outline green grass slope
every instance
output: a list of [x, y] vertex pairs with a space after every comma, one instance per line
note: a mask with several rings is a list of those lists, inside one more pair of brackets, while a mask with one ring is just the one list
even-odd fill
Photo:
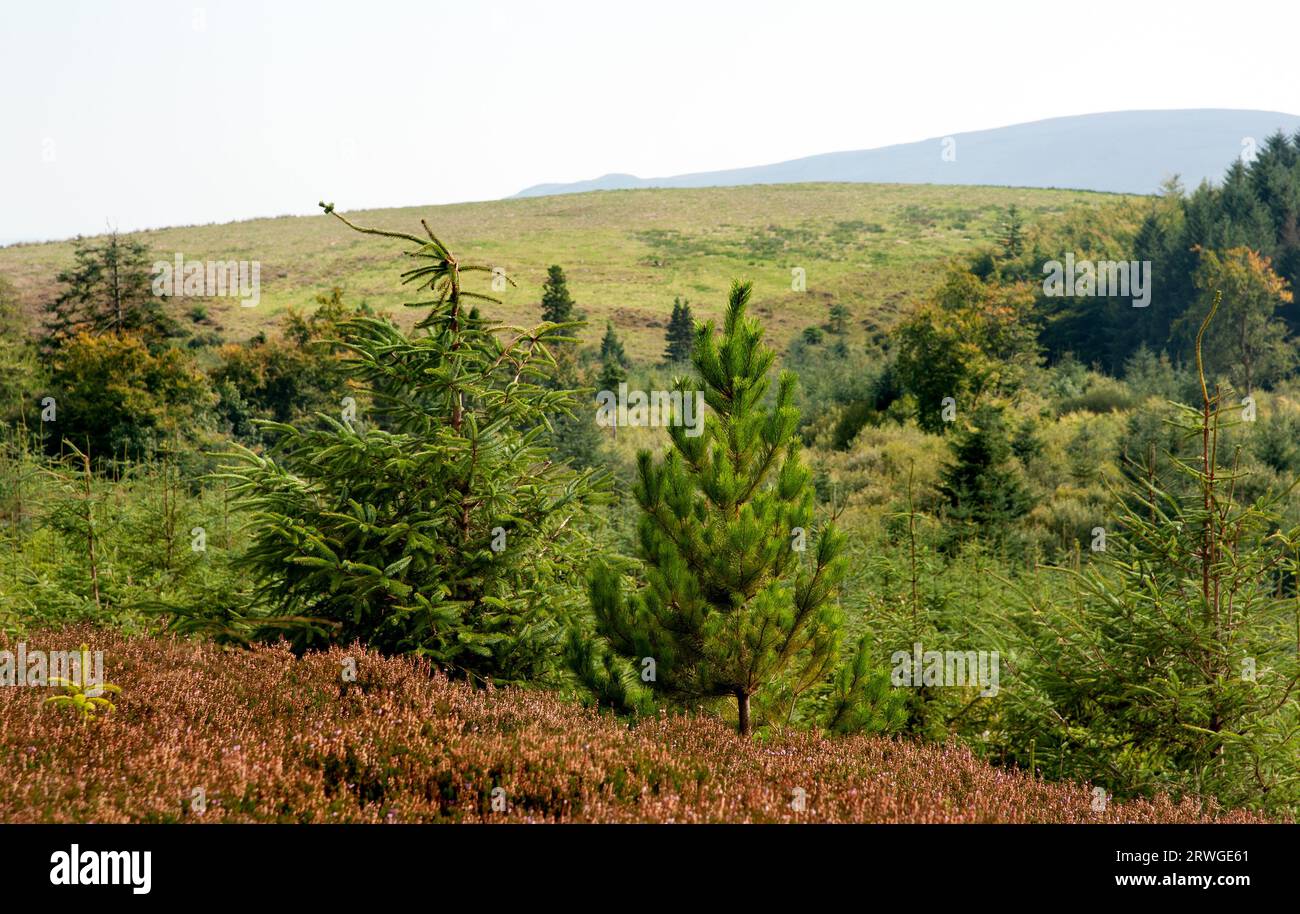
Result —
[[[504, 292], [495, 317], [515, 323], [535, 322], [547, 264], [564, 265], [574, 297], [590, 322], [586, 339], [598, 340], [606, 319], [614, 320], [635, 359], [656, 359], [663, 348], [663, 331], [674, 295], [688, 297], [700, 320], [720, 316], [728, 283], [738, 277], [755, 282], [754, 310], [778, 344], [824, 318], [831, 301], [845, 302], [854, 316], [851, 337], [860, 339], [889, 327], [909, 297], [928, 288], [948, 258], [995, 239], [1008, 206], [1017, 205], [1029, 226], [1076, 206], [1104, 207], [1124, 198], [1080, 191], [923, 185], [799, 184], [696, 189], [645, 189], [449, 205], [349, 212], [346, 199], [335, 201], [358, 224], [418, 232], [421, 217], [463, 258], [505, 268], [519, 285]], [[349, 301], [365, 300], [378, 309], [398, 309], [407, 299], [393, 281], [404, 265], [399, 242], [361, 235], [322, 215], [161, 229], [138, 234], [158, 259], [251, 260], [261, 261], [261, 304], [242, 309], [233, 298], [208, 302], [209, 314], [224, 335], [239, 340], [271, 325], [286, 306], [309, 307], [315, 295], [337, 284], [345, 289]], [[71, 241], [0, 247], [0, 274], [12, 280], [26, 309], [33, 315], [57, 293], [56, 273], [72, 263]], [[805, 270], [807, 292], [791, 291], [791, 269]], [[175, 307], [182, 314], [192, 302], [180, 301]]]

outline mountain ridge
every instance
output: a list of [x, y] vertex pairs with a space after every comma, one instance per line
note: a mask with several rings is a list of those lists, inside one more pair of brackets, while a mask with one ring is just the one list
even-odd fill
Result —
[[874, 148], [823, 153], [770, 164], [648, 178], [616, 171], [585, 181], [541, 183], [522, 190], [509, 199], [584, 192], [655, 187], [710, 187], [821, 182], [976, 185], [1071, 189], [1131, 194], [1153, 194], [1163, 180], [1177, 173], [1188, 188], [1221, 177], [1225, 163], [1248, 151], [1247, 141], [1259, 146], [1276, 131], [1300, 132], [1300, 115], [1248, 109], [1205, 108], [1201, 109], [1148, 109], [1064, 116]]

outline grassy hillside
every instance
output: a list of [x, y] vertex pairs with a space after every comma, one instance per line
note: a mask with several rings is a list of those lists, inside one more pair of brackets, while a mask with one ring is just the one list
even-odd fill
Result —
[[[842, 300], [854, 313], [853, 337], [861, 338], [889, 325], [907, 297], [928, 288], [948, 257], [995, 238], [1008, 205], [1016, 204], [1030, 226], [1076, 205], [1104, 206], [1123, 198], [1083, 192], [987, 187], [895, 185], [808, 184], [700, 189], [651, 189], [348, 213], [358, 223], [411, 231], [422, 217], [463, 257], [506, 269], [519, 284], [503, 294], [502, 319], [513, 322], [536, 321], [546, 265], [564, 265], [572, 292], [589, 319], [588, 340], [597, 340], [607, 318], [615, 321], [634, 359], [657, 359], [662, 349], [662, 333], [675, 294], [691, 299], [697, 318], [720, 317], [726, 287], [733, 277], [755, 282], [755, 312], [777, 344], [824, 318], [830, 301]], [[391, 282], [400, 260], [397, 243], [352, 233], [331, 218], [290, 217], [149, 231], [140, 235], [160, 260], [181, 252], [190, 260], [260, 260], [262, 300], [257, 308], [243, 309], [232, 299], [211, 302], [209, 310], [221, 333], [239, 340], [270, 324], [286, 306], [308, 306], [316, 294], [338, 284], [351, 300], [398, 311], [405, 300]], [[23, 304], [32, 314], [57, 293], [56, 273], [72, 262], [71, 242], [0, 247], [0, 272], [14, 283]], [[791, 292], [791, 268], [806, 270], [807, 293]]]
[[[72, 713], [41, 704], [52, 689], [0, 688], [0, 762], [12, 776], [0, 779], [0, 822], [446, 822], [450, 821], [683, 822], [1259, 822], [1247, 812], [1223, 813], [1165, 799], [1112, 804], [1097, 813], [1087, 784], [1051, 783], [987, 765], [963, 748], [866, 737], [831, 740], [810, 732], [793, 732], [768, 743], [750, 743], [715, 718], [667, 714], [631, 726], [541, 691], [487, 690], [451, 682], [415, 661], [341, 647], [295, 659], [286, 649], [269, 647], [237, 652], [165, 638], [145, 638], [86, 628], [29, 634], [28, 649], [70, 650], [86, 640], [105, 652], [105, 678], [122, 688], [116, 711], [85, 725]], [[341, 681], [345, 657], [356, 661], [356, 682]], [[505, 811], [492, 810], [493, 790], [504, 790]], [[805, 791], [802, 811], [791, 805], [796, 788]], [[207, 808], [197, 813], [194, 790], [202, 789]]]

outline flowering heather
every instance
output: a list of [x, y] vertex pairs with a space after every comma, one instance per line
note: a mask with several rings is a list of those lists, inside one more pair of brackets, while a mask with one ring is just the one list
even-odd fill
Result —
[[[411, 659], [386, 659], [357, 647], [296, 658], [283, 646], [228, 651], [175, 639], [132, 637], [90, 628], [29, 633], [24, 639], [33, 650], [85, 643], [105, 652], [106, 674], [122, 688], [115, 713], [89, 723], [42, 705], [47, 689], [0, 687], [0, 821], [7, 822], [796, 822], [1249, 822], [1250, 814], [1202, 810], [1190, 801], [1114, 803], [1098, 814], [1087, 784], [1050, 784], [985, 764], [960, 745], [934, 746], [877, 738], [829, 738], [802, 732], [766, 744], [742, 740], [725, 723], [706, 717], [665, 716], [633, 726], [536, 690], [482, 691], [451, 681]], [[493, 811], [493, 788], [503, 788], [506, 810]], [[356, 659], [356, 681], [343, 681], [347, 657]]]

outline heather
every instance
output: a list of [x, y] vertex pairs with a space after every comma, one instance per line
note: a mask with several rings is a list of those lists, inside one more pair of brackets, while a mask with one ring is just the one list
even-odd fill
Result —
[[[230, 650], [171, 637], [127, 636], [115, 631], [81, 626], [27, 633], [28, 650], [72, 649], [84, 642], [105, 654], [105, 676], [122, 688], [115, 711], [89, 722], [42, 703], [50, 689], [0, 687], [0, 822], [797, 822], [974, 823], [1250, 822], [1255, 816], [1167, 798], [1112, 803], [1099, 813], [1089, 784], [1055, 783], [987, 765], [958, 744], [930, 745], [886, 737], [832, 737], [796, 729], [764, 741], [747, 741], [710, 714], [658, 713], [633, 724], [534, 688], [483, 689], [454, 681], [414, 658], [384, 657], [355, 645], [295, 656], [285, 644]], [[493, 810], [493, 789], [502, 788], [505, 811]], [[804, 791], [803, 810], [796, 809], [797, 790]], [[342, 676], [355, 663], [355, 682]]]

